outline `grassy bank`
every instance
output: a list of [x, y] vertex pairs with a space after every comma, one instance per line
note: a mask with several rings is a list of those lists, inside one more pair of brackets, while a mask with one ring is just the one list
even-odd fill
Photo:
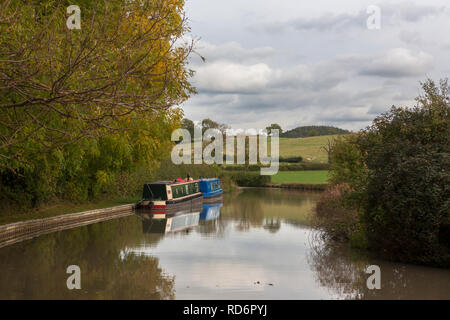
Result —
[[57, 200], [53, 203], [34, 210], [28, 210], [12, 212], [9, 214], [0, 216], [0, 225], [21, 221], [45, 218], [66, 214], [86, 211], [122, 205], [132, 203], [136, 203], [141, 197], [128, 197], [126, 198], [120, 198], [104, 200], [96, 202], [76, 203], [61, 200]]
[[328, 179], [328, 171], [324, 170], [312, 170], [308, 171], [279, 171], [278, 173], [271, 177], [271, 182], [276, 184], [287, 183], [306, 183], [310, 184], [321, 183], [327, 183]]

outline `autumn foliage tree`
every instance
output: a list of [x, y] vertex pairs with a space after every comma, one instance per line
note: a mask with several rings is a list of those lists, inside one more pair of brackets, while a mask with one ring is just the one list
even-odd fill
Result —
[[72, 3], [64, 0], [48, 0], [38, 1], [6, 0], [1, 4], [0, 31], [0, 186], [5, 196], [23, 202], [17, 194], [20, 190], [35, 203], [60, 193], [76, 198], [86, 198], [94, 195], [104, 185], [116, 178], [116, 173], [134, 169], [140, 166], [153, 167], [170, 150], [170, 132], [181, 124], [182, 111], [179, 107], [195, 90], [188, 82], [194, 71], [187, 69], [187, 59], [192, 50], [193, 42], [183, 42], [182, 37], [188, 29], [183, 9], [184, 0], [149, 0], [131, 1], [119, 0], [77, 1], [81, 11], [81, 29], [69, 29], [66, 24], [68, 18], [67, 7]]

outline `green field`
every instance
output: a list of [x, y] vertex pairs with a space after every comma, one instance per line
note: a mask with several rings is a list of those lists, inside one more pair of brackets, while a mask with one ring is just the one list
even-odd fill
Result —
[[284, 183], [290, 183], [294, 182], [301, 183], [327, 183], [328, 177], [328, 171], [324, 170], [316, 170], [312, 171], [280, 171], [276, 174], [271, 177], [271, 182], [279, 184]]
[[329, 140], [333, 140], [340, 135], [328, 135], [326, 136], [320, 136], [301, 138], [280, 138], [279, 143], [280, 157], [288, 157], [299, 156], [303, 157], [304, 161], [309, 161], [326, 163], [328, 160], [327, 152], [323, 149], [327, 144]]

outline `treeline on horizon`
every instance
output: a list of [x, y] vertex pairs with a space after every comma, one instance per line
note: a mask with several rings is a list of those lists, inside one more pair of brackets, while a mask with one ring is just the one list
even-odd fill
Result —
[[[345, 134], [351, 133], [351, 131], [331, 126], [318, 125], [310, 126], [300, 126], [293, 129], [287, 131], [283, 131], [282, 127], [278, 124], [272, 124], [264, 129], [270, 134], [271, 129], [278, 129], [279, 131], [280, 137], [289, 138], [296, 138], [318, 136], [330, 135]], [[226, 130], [231, 128], [229, 125], [222, 123], [217, 122], [208, 118], [206, 118], [197, 123], [198, 126], [201, 126], [202, 130], [202, 134], [209, 129], [216, 129], [220, 131], [225, 134]], [[187, 129], [190, 133], [192, 140], [194, 136], [194, 128], [196, 124], [192, 120], [187, 118], [183, 118], [182, 123], [182, 128]]]
[[342, 134], [347, 134], [351, 131], [331, 126], [319, 126], [302, 126], [283, 132], [279, 137], [290, 138], [299, 138], [317, 136], [331, 135]]

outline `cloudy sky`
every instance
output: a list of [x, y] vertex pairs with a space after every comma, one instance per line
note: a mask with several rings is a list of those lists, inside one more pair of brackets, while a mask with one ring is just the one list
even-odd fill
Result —
[[[450, 75], [450, 3], [446, 0], [392, 0], [381, 2], [361, 0], [317, 0], [311, 1], [285, 0], [186, 0], [186, 12], [190, 22], [191, 36], [199, 40], [195, 48], [205, 58], [205, 63], [195, 54], [191, 59], [191, 68], [197, 71], [192, 81], [199, 93], [183, 105], [186, 117], [195, 120], [207, 118], [231, 125], [235, 129], [263, 128], [271, 123], [279, 123], [284, 130], [303, 125], [331, 125], [353, 130], [361, 129], [370, 123], [375, 116], [388, 110], [392, 105], [403, 106], [413, 106], [415, 97], [420, 93], [420, 82], [429, 77], [437, 80]], [[372, 14], [366, 11], [371, 4], [381, 8], [381, 29], [368, 29], [367, 20]]]

